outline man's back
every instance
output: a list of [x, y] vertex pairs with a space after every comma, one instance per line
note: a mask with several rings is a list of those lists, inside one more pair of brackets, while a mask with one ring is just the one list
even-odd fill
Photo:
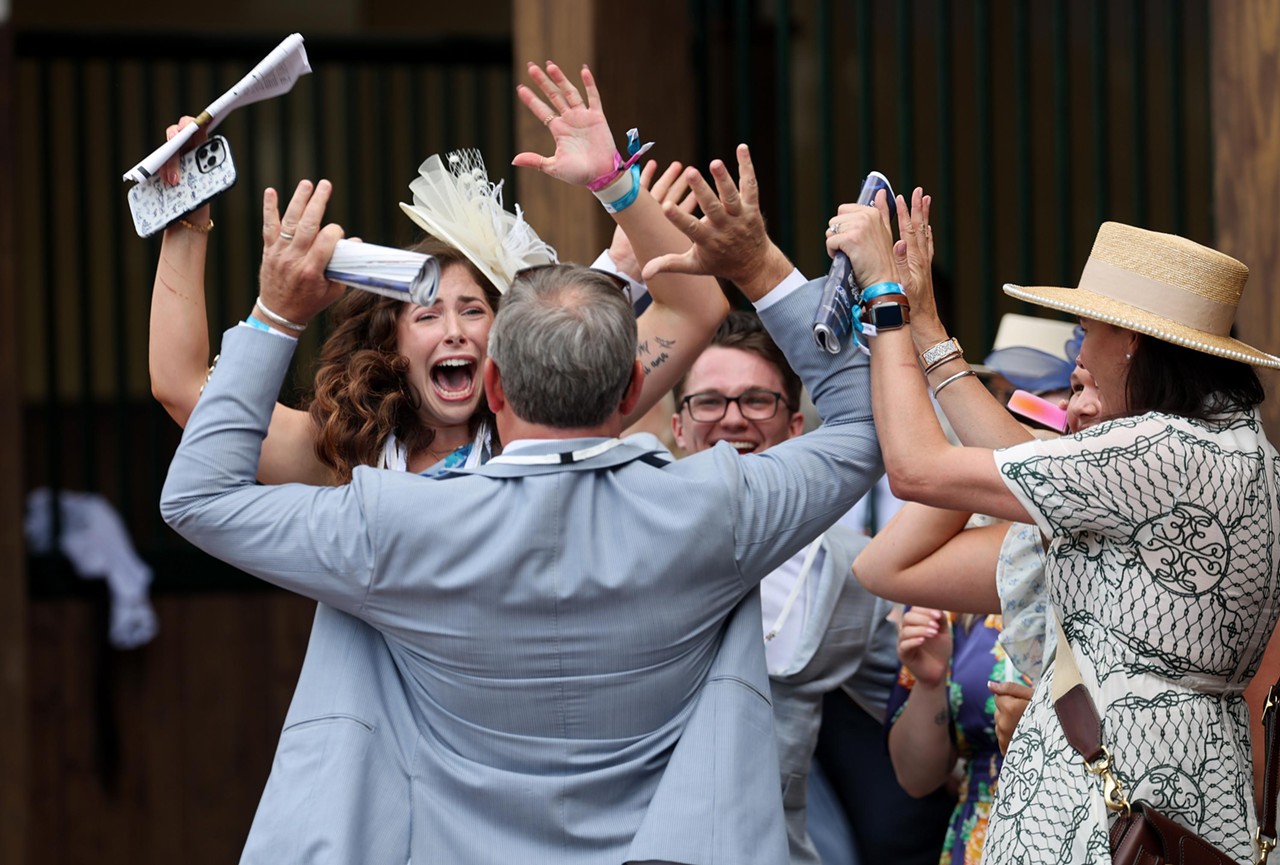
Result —
[[[786, 857], [772, 730], [754, 587], [765, 574], [836, 519], [879, 471], [875, 442], [866, 413], [865, 360], [808, 356], [797, 363], [827, 411], [828, 427], [746, 460], [726, 445], [671, 466], [653, 465], [647, 447], [605, 439], [541, 441], [464, 475], [434, 481], [362, 468], [345, 488], [253, 487], [256, 447], [288, 359], [276, 338], [239, 328], [228, 333], [218, 371], [189, 427], [166, 488], [165, 516], [197, 543], [253, 573], [360, 617], [383, 632], [405, 679], [419, 739], [411, 769], [414, 861], [480, 862], [780, 861]], [[806, 323], [814, 304], [811, 290], [782, 302], [771, 314], [790, 347], [814, 351]]]

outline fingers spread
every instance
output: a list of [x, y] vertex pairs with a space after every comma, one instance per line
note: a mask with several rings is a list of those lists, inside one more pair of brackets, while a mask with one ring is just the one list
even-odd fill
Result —
[[584, 64], [581, 71], [581, 75], [584, 87], [587, 97], [587, 105], [591, 110], [603, 111], [600, 95], [593, 75], [588, 66]]
[[740, 189], [743, 200], [748, 206], [755, 207], [758, 203], [759, 196], [757, 179], [750, 153], [749, 148], [746, 144], [739, 144], [736, 154], [738, 160]]
[[299, 182], [280, 222], [279, 230], [291, 234], [295, 233], [312, 193], [313, 187], [309, 180], [303, 180]]
[[[721, 204], [715, 193], [702, 176], [696, 169], [690, 167], [684, 172], [684, 177], [697, 199], [699, 205], [704, 213], [709, 217], [720, 214], [722, 210]], [[668, 214], [669, 219], [673, 218]]]
[[548, 158], [536, 153], [528, 152], [523, 152], [516, 155], [511, 162], [512, 166], [534, 168], [540, 171], [547, 171], [552, 163], [553, 158]]
[[547, 125], [557, 117], [557, 113], [538, 97], [530, 88], [522, 84], [517, 86], [517, 97], [542, 124]]
[[332, 191], [332, 184], [326, 180], [321, 180], [315, 187], [314, 192], [307, 201], [295, 233], [295, 241], [303, 248], [308, 248], [321, 228], [325, 211]]
[[711, 171], [720, 200], [726, 212], [731, 215], [736, 215], [742, 212], [742, 201], [737, 187], [723, 162], [717, 160], [712, 163]]
[[275, 240], [280, 229], [277, 193], [273, 188], [266, 188], [263, 195], [263, 234], [264, 244], [269, 244]]
[[[687, 189], [687, 183], [684, 183], [682, 176], [683, 166], [679, 161], [670, 163], [654, 183], [652, 190], [654, 198], [660, 201], [667, 199], [674, 183], [681, 183], [683, 188]], [[649, 164], [653, 165], [656, 173], [656, 161], [651, 160]]]
[[[642, 189], [651, 189], [653, 183], [653, 179], [657, 169], [657, 162], [651, 159], [646, 162], [641, 170], [639, 181]], [[653, 189], [654, 193], [656, 198], [656, 189]]]
[[671, 253], [652, 259], [646, 263], [642, 271], [642, 280], [647, 282], [664, 273], [698, 273], [696, 260], [692, 250], [682, 253]]

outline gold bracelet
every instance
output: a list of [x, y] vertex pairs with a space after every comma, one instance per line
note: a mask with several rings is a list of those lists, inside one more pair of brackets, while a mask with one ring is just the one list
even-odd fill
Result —
[[190, 230], [200, 234], [207, 234], [213, 230], [215, 224], [211, 217], [206, 226], [198, 226], [192, 223], [184, 217], [178, 220], [178, 224]]
[[938, 367], [954, 359], [963, 358], [963, 351], [958, 341], [954, 338], [948, 338], [932, 345], [918, 355], [918, 361], [923, 371], [927, 374]]

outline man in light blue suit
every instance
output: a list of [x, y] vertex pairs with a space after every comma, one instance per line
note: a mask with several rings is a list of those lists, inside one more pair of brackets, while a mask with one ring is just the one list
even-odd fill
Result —
[[[346, 488], [254, 485], [260, 443], [295, 343], [279, 334], [239, 325], [225, 334], [221, 357], [174, 458], [162, 500], [164, 518], [193, 543], [243, 569], [366, 621], [383, 634], [400, 673], [403, 717], [393, 718], [407, 773], [413, 863], [700, 863], [785, 862], [787, 850], [756, 586], [762, 578], [831, 525], [880, 474], [865, 359], [850, 351], [834, 359], [814, 347], [809, 326], [818, 295], [762, 236], [749, 161], [742, 163], [743, 191], [722, 197], [730, 212], [747, 210], [755, 237], [719, 257], [708, 242], [704, 262], [719, 261], [751, 297], [828, 421], [820, 430], [745, 459], [726, 444], [675, 464], [651, 436], [616, 439], [643, 374], [635, 360], [634, 316], [611, 282], [582, 268], [556, 267], [516, 280], [492, 328], [484, 383], [506, 451], [485, 466], [430, 480], [360, 467]], [[295, 322], [307, 322], [337, 295], [321, 274], [342, 229], [321, 225], [327, 185], [321, 183], [290, 242], [274, 244], [263, 259], [262, 305]], [[710, 219], [697, 243], [723, 237]]]

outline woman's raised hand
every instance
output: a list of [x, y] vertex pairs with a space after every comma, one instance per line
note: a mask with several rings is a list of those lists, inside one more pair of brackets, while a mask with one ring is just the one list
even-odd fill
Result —
[[897, 198], [897, 212], [900, 240], [894, 245], [894, 253], [900, 277], [910, 303], [913, 329], [927, 322], [931, 324], [937, 321], [937, 313], [933, 290], [931, 266], [934, 255], [934, 237], [930, 222], [931, 196], [925, 195], [918, 186], [913, 192], [910, 204], [900, 194]]
[[[180, 159], [181, 155], [197, 147], [207, 140], [207, 131], [202, 128], [197, 130], [185, 144], [180, 152], [167, 160], [161, 168], [160, 175], [168, 186], [176, 186], [180, 181]], [[207, 225], [210, 221], [210, 205], [207, 202], [186, 215], [188, 221], [197, 226]], [[183, 115], [178, 122], [167, 127], [166, 132], [166, 140], [170, 140], [184, 127], [195, 122], [195, 118]]]
[[898, 647], [899, 659], [919, 683], [927, 687], [937, 687], [946, 680], [952, 653], [952, 639], [951, 630], [945, 611], [921, 607], [912, 607], [905, 611], [899, 624]]
[[511, 163], [516, 166], [535, 168], [548, 175], [574, 185], [584, 186], [615, 170], [614, 156], [619, 151], [603, 111], [599, 93], [590, 69], [584, 64], [581, 75], [586, 100], [555, 63], [547, 62], [545, 70], [532, 62], [527, 65], [529, 74], [541, 91], [546, 101], [538, 97], [531, 88], [522, 84], [517, 87], [518, 98], [540, 122], [547, 126], [554, 139], [556, 151], [549, 158], [533, 152], [518, 153]]

